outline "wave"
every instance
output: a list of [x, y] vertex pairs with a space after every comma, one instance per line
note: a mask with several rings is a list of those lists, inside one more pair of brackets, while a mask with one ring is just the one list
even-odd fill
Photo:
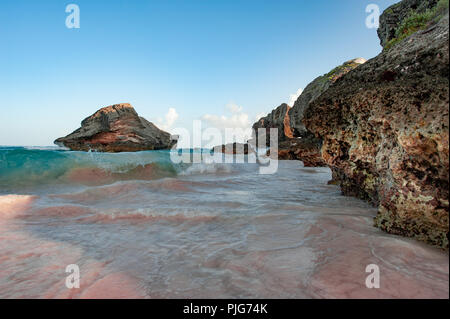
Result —
[[216, 174], [228, 174], [233, 172], [233, 171], [232, 167], [228, 164], [210, 163], [194, 163], [181, 172], [180, 175], [193, 175]]
[[149, 151], [116, 153], [84, 152], [72, 151], [58, 147], [0, 147], [0, 194], [21, 191], [25, 188], [41, 188], [46, 185], [57, 185], [61, 184], [72, 185], [98, 186], [112, 184], [119, 181], [136, 180], [151, 180], [175, 177], [179, 175], [227, 175], [255, 168], [252, 164], [247, 167], [232, 165], [232, 163], [256, 163], [255, 155], [227, 155], [219, 153], [210, 154], [210, 150], [190, 150], [187, 155], [200, 154], [200, 163], [196, 163], [194, 159], [190, 158], [191, 163], [174, 163], [171, 158], [171, 152], [180, 152], [168, 150]]
[[0, 147], [0, 190], [10, 190], [18, 187], [29, 186], [40, 186], [44, 184], [67, 183], [75, 183], [89, 185], [99, 185], [112, 183], [121, 180], [149, 180], [175, 176], [184, 169], [182, 164], [177, 165], [170, 162], [170, 151], [150, 151], [131, 153], [117, 153], [75, 152], [62, 149], [51, 149], [16, 147]]
[[197, 210], [193, 211], [187, 210], [188, 209], [182, 210], [166, 211], [159, 209], [158, 210], [146, 208], [144, 209], [140, 209], [125, 211], [121, 210], [108, 212], [99, 212], [83, 219], [82, 222], [100, 222], [102, 223], [115, 222], [123, 220], [134, 221], [138, 222], [142, 220], [151, 221], [157, 221], [161, 220], [173, 222], [203, 222], [215, 220], [220, 217], [222, 217], [218, 212], [202, 212]]

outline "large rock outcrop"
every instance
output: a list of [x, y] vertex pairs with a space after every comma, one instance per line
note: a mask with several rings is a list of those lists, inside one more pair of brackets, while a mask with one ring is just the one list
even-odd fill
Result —
[[139, 116], [130, 104], [124, 103], [102, 108], [87, 118], [82, 121], [80, 128], [65, 137], [58, 138], [55, 142], [56, 145], [64, 146], [77, 151], [86, 151], [93, 150], [101, 152], [129, 152], [149, 150], [167, 149], [176, 144], [176, 140], [172, 139], [170, 134], [159, 129], [154, 124]]
[[278, 128], [278, 159], [283, 160], [298, 160], [303, 161], [304, 165], [310, 167], [314, 167], [327, 166], [321, 156], [320, 150], [322, 144], [321, 139], [316, 137], [304, 127], [302, 120], [304, 112], [308, 105], [329, 88], [330, 85], [356, 67], [366, 62], [364, 58], [358, 58], [346, 62], [323, 75], [318, 77], [305, 88], [292, 107], [284, 103], [267, 115], [259, 120], [253, 125], [254, 135], [253, 144], [256, 141], [258, 129], [263, 127], [266, 131], [266, 147], [270, 142], [270, 128]]
[[290, 110], [288, 115], [290, 120], [291, 129], [294, 137], [302, 137], [310, 135], [310, 133], [305, 127], [302, 121], [305, 110], [309, 105], [312, 102], [331, 86], [330, 85], [346, 74], [367, 61], [363, 58], [357, 58], [346, 62], [335, 68], [326, 74], [318, 77], [309, 84], [305, 88]]
[[285, 141], [293, 137], [290, 125], [290, 121], [288, 113], [291, 107], [285, 103], [283, 103], [266, 116], [258, 120], [252, 127], [254, 133], [254, 138], [258, 138], [258, 129], [262, 128], [266, 130], [266, 145], [270, 145], [270, 128], [278, 128], [278, 141], [280, 142]]
[[[338, 181], [343, 193], [369, 200], [380, 208], [374, 224], [389, 233], [412, 237], [448, 249], [449, 213], [449, 47], [449, 22], [447, 13], [439, 22], [413, 34], [345, 76], [332, 85], [306, 109], [303, 121], [307, 129], [323, 140], [322, 153], [324, 159], [332, 169], [334, 179]], [[389, 30], [389, 26], [381, 25], [381, 42], [386, 42], [385, 30]], [[399, 7], [412, 1], [405, 0]]]

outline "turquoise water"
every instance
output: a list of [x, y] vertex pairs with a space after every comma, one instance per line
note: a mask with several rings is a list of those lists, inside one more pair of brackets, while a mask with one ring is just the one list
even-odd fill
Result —
[[126, 174], [152, 163], [155, 167], [153, 176], [142, 176], [143, 179], [154, 178], [168, 176], [174, 176], [182, 169], [182, 165], [173, 165], [170, 159], [169, 151], [155, 151], [131, 153], [124, 153], [116, 154], [92, 152], [75, 152], [57, 148], [36, 148], [14, 147], [0, 147], [0, 192], [4, 193], [20, 189], [22, 187], [30, 188], [35, 187], [41, 187], [47, 184], [53, 184], [76, 183], [76, 181], [70, 179], [71, 172], [76, 172], [85, 169], [97, 170], [98, 173], [104, 173], [105, 176], [112, 175], [111, 181], [126, 177]]

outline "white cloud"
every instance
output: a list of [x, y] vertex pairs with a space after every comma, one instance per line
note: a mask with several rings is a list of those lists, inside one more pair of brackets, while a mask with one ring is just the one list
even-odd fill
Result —
[[[213, 127], [219, 129], [222, 133], [225, 139], [224, 143], [237, 142], [246, 142], [251, 136], [251, 127], [253, 123], [251, 122], [247, 113], [243, 112], [243, 108], [233, 103], [229, 103], [225, 108], [232, 114], [228, 116], [224, 115], [216, 115], [206, 114], [201, 117], [202, 121], [206, 122], [209, 127]], [[225, 136], [225, 129], [237, 129], [236, 132], [237, 134], [234, 141], [230, 136]]]
[[178, 118], [178, 113], [177, 113], [175, 108], [169, 108], [164, 120], [162, 118], [158, 118], [157, 121], [158, 125], [157, 126], [161, 129], [167, 131], [169, 131], [172, 127], [175, 122]]
[[290, 94], [288, 103], [287, 104], [292, 107], [293, 106], [295, 102], [301, 94], [303, 90], [302, 88], [299, 88], [296, 93], [292, 94]]
[[231, 116], [206, 114], [202, 116], [202, 120], [206, 122], [211, 126], [219, 129], [232, 128], [241, 128], [245, 129], [251, 127], [252, 123], [250, 122], [249, 117], [247, 113], [243, 112], [243, 108], [233, 103], [228, 104], [226, 108], [231, 112]]
[[241, 113], [243, 108], [242, 107], [237, 105], [234, 103], [229, 103], [226, 108], [233, 114]]

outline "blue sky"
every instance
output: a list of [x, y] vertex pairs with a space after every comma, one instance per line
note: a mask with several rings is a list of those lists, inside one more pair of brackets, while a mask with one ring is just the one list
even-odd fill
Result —
[[[304, 87], [316, 77], [327, 72], [344, 61], [357, 57], [372, 58], [381, 51], [376, 31], [365, 26], [367, 4], [376, 3], [382, 11], [397, 0], [378, 0], [254, 1], [250, 0], [122, 1], [75, 0], [71, 1], [39, 1], [1, 0], [0, 5], [0, 89], [1, 107], [0, 145], [52, 145], [53, 140], [78, 128], [81, 121], [101, 107], [120, 102], [130, 102], [139, 114], [161, 126], [192, 128], [192, 120], [204, 118], [231, 120], [233, 115], [246, 117], [253, 124], [257, 115], [268, 112], [280, 104], [289, 100], [289, 95]], [[68, 29], [65, 24], [67, 14], [64, 9], [72, 2], [80, 7], [80, 29]], [[173, 123], [166, 123], [165, 116], [172, 107], [178, 116], [172, 117]]]

